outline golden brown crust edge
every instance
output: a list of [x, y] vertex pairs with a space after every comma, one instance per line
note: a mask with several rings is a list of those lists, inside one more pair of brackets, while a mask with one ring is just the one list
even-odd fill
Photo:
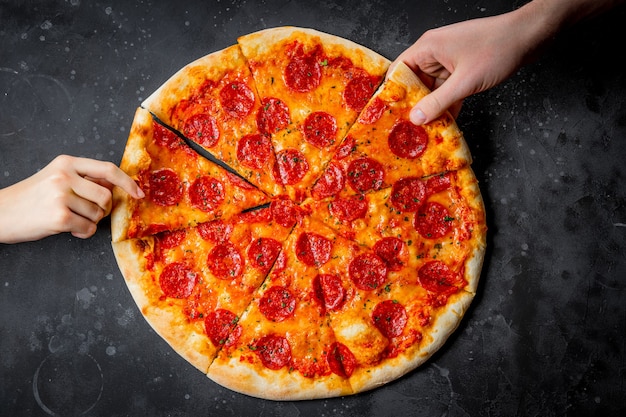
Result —
[[[150, 166], [151, 159], [149, 155], [145, 150], [147, 143], [152, 140], [153, 129], [152, 128], [153, 120], [151, 114], [146, 110], [139, 108], [136, 111], [122, 159], [119, 167], [132, 178], [137, 180], [138, 173]], [[134, 199], [125, 192], [117, 187], [113, 188], [113, 208], [111, 214], [111, 224], [112, 242], [118, 242], [127, 239], [127, 235], [130, 224], [134, 203]]]
[[415, 349], [410, 349], [394, 358], [385, 360], [381, 365], [355, 373], [350, 380], [355, 394], [375, 389], [395, 380], [416, 369], [429, 360], [445, 343], [450, 336], [458, 327], [474, 296], [463, 291], [457, 295], [454, 301], [445, 306], [443, 312], [439, 314], [430, 328], [429, 332], [424, 334], [424, 340]]
[[[371, 74], [384, 74], [391, 62], [387, 58], [364, 46], [344, 38], [314, 29], [290, 26], [270, 28], [239, 37], [238, 41], [241, 46], [243, 52], [246, 57], [253, 58], [273, 53], [272, 48], [284, 41], [292, 39], [305, 38], [313, 39], [318, 38], [324, 46], [328, 53], [332, 55], [347, 55], [352, 61], [354, 65], [361, 67]], [[335, 51], [336, 47], [341, 50]]]
[[247, 65], [238, 45], [232, 45], [199, 58], [183, 67], [168, 79], [156, 90], [141, 103], [141, 107], [147, 109], [163, 122], [171, 125], [171, 112], [179, 101], [190, 97], [193, 91], [200, 87], [208, 79], [214, 80], [219, 78], [228, 71]]
[[141, 240], [133, 239], [112, 243], [114, 255], [130, 292], [142, 315], [154, 331], [160, 336], [182, 357], [199, 370], [206, 374], [209, 365], [216, 352], [202, 331], [196, 323], [192, 323], [182, 314], [181, 307], [171, 300], [162, 298], [158, 285], [147, 270], [145, 253], [152, 250], [151, 237]]
[[297, 371], [291, 372], [286, 369], [275, 371], [263, 368], [259, 373], [256, 368], [248, 366], [246, 362], [241, 362], [235, 358], [231, 358], [226, 361], [214, 361], [209, 368], [207, 375], [211, 380], [227, 388], [243, 394], [259, 398], [276, 401], [294, 401], [329, 398], [353, 394], [348, 381], [333, 374], [322, 379], [308, 378], [302, 376]]
[[486, 249], [486, 240], [487, 234], [486, 215], [483, 198], [479, 188], [478, 181], [472, 169], [468, 166], [456, 172], [459, 179], [459, 186], [462, 196], [469, 207], [473, 222], [471, 241], [472, 245], [472, 252], [465, 261], [465, 278], [468, 283], [465, 288], [465, 290], [475, 295], [479, 283]]
[[470, 209], [472, 219], [475, 225], [472, 231], [471, 244], [472, 250], [464, 263], [465, 279], [468, 283], [464, 290], [450, 297], [450, 301], [436, 317], [433, 323], [424, 334], [424, 339], [416, 349], [410, 349], [396, 358], [387, 360], [379, 366], [356, 373], [351, 379], [352, 387], [356, 393], [372, 390], [399, 378], [424, 364], [439, 350], [456, 330], [462, 321], [475, 296], [480, 279], [486, 246], [486, 235], [487, 231], [484, 204], [477, 181], [472, 169], [468, 166], [456, 172], [459, 178], [458, 185], [464, 198]]

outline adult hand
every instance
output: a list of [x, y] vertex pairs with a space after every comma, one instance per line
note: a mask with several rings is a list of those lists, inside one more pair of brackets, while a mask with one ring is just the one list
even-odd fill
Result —
[[465, 98], [493, 87], [510, 77], [518, 68], [536, 58], [543, 48], [559, 31], [580, 21], [597, 15], [619, 4], [625, 0], [533, 0], [516, 10], [495, 16], [464, 21], [428, 31], [398, 57], [394, 63], [403, 60], [422, 80], [433, 91], [416, 104], [409, 115], [415, 124], [429, 123], [448, 109], [456, 117]]
[[135, 198], [143, 198], [144, 194], [135, 181], [113, 163], [84, 158], [62, 155], [57, 157], [40, 171], [26, 179], [0, 191], [0, 242], [11, 243], [35, 240], [51, 235], [69, 231], [74, 236], [80, 238], [88, 238], [96, 232], [98, 222], [110, 213], [112, 205], [112, 188], [117, 185]]
[[508, 78], [522, 63], [534, 45], [530, 38], [519, 31], [512, 28], [520, 23], [514, 23], [517, 18], [514, 12], [497, 16], [470, 20], [427, 31], [411, 46], [398, 57], [396, 62], [402, 61], [408, 65], [432, 91], [412, 108], [410, 115], [411, 121], [416, 124], [422, 124], [432, 121], [448, 109], [455, 118], [458, 114], [464, 98], [491, 88]]

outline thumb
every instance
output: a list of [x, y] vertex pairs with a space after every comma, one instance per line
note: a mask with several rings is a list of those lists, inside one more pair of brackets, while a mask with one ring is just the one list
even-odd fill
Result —
[[462, 90], [456, 85], [453, 75], [449, 79], [444, 82], [437, 88], [428, 94], [415, 104], [410, 113], [410, 121], [417, 125], [428, 123], [440, 116], [447, 110], [453, 107], [460, 109], [460, 104], [464, 96], [458, 92]]

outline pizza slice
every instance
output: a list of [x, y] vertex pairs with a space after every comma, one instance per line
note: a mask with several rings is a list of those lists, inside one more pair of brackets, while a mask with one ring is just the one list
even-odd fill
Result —
[[262, 116], [262, 108], [251, 73], [241, 53], [239, 46], [235, 45], [202, 57], [186, 66], [177, 72], [143, 102], [142, 106], [152, 112], [162, 121], [175, 129], [210, 153], [214, 157], [236, 171], [250, 182], [271, 196], [284, 194], [283, 186], [272, 179], [271, 171], [275, 164], [275, 156], [269, 136], [259, 129], [257, 120]]
[[343, 236], [371, 248], [388, 263], [390, 269], [407, 265], [416, 269], [425, 259], [443, 259], [459, 268], [465, 268], [467, 285], [464, 289], [472, 293], [476, 289], [485, 248], [486, 226], [485, 211], [477, 180], [470, 166], [457, 170], [424, 178], [416, 177], [401, 178], [390, 187], [368, 193], [333, 197], [318, 201], [309, 198], [301, 207], [311, 216], [323, 222]]
[[240, 37], [238, 42], [252, 72], [261, 100], [261, 109], [258, 120], [260, 129], [271, 135], [276, 155], [276, 163], [273, 170], [273, 176], [284, 185], [291, 198], [299, 202], [307, 195], [308, 190], [336, 149], [352, 124], [380, 84], [390, 63], [387, 59], [367, 48], [342, 38], [310, 29], [290, 27], [278, 27], [264, 30]]
[[428, 91], [416, 75], [404, 63], [400, 63], [391, 70], [385, 82], [368, 103], [352, 126], [343, 142], [311, 191], [313, 198], [322, 199], [336, 194], [349, 195], [379, 190], [390, 186], [400, 179], [408, 177], [424, 177], [460, 169], [471, 164], [471, 155], [462, 134], [450, 114], [446, 113], [432, 122], [423, 126], [414, 125], [409, 119], [409, 111]]
[[413, 370], [431, 357], [457, 327], [474, 297], [474, 293], [468, 281], [479, 273], [481, 257], [466, 259], [439, 257], [435, 253], [432, 258], [417, 256], [408, 248], [398, 251], [396, 244], [401, 240], [395, 237], [379, 238], [372, 247], [363, 246], [336, 234], [311, 217], [308, 222], [310, 226], [299, 235], [300, 231], [297, 227], [292, 236], [297, 237], [296, 255], [310, 263], [317, 271], [310, 287], [314, 301], [320, 305], [328, 318], [334, 337], [334, 341], [326, 357], [327, 363], [334, 373], [347, 380], [353, 393], [363, 392], [385, 384]]
[[237, 322], [240, 316], [252, 299], [253, 294], [261, 284], [282, 250], [283, 244], [296, 221], [297, 208], [282, 200], [278, 200], [267, 207], [239, 214], [227, 219], [219, 219], [198, 225], [192, 228], [161, 232], [141, 239], [131, 239], [113, 243], [114, 253], [130, 292], [148, 323], [173, 349], [194, 366], [205, 373], [214, 357], [222, 347], [230, 345], [239, 328]]
[[[463, 270], [456, 269], [441, 260], [423, 262], [416, 268], [406, 265], [394, 270], [388, 267], [386, 279], [381, 285], [374, 284], [367, 270], [360, 273], [355, 272], [355, 260], [350, 266], [350, 278], [357, 288], [354, 297], [340, 309], [330, 313], [331, 324], [339, 342], [358, 359], [349, 380], [353, 392], [362, 392], [379, 387], [412, 371], [425, 362], [439, 349], [458, 326], [475, 295], [464, 290]], [[360, 259], [356, 265], [375, 264], [373, 254], [370, 259]], [[361, 317], [360, 321], [347, 319], [357, 314]], [[375, 340], [379, 349], [372, 349], [371, 340]]]
[[[249, 307], [238, 322], [239, 330], [232, 336], [237, 340], [222, 349], [209, 368], [208, 377], [220, 384], [233, 390], [257, 397], [276, 400], [298, 400], [339, 396], [353, 393], [347, 378], [346, 372], [339, 356], [339, 349], [326, 311], [341, 303], [344, 297], [339, 264], [352, 254], [356, 246], [350, 242], [336, 240], [337, 236], [328, 228], [303, 217], [284, 244], [284, 248], [268, 277], [258, 291]], [[322, 280], [337, 285], [336, 299], [325, 303], [319, 293]], [[332, 278], [323, 278], [332, 271], [336, 273]]]
[[137, 181], [147, 197], [137, 201], [118, 189], [114, 189], [114, 208], [111, 215], [111, 225], [112, 239], [115, 242], [131, 238], [143, 237], [163, 231], [181, 229], [218, 218], [231, 216], [242, 211], [268, 203], [269, 197], [236, 175], [200, 156], [172, 131], [155, 121], [147, 110], [138, 107], [131, 129], [120, 166], [129, 175]]
[[470, 168], [425, 178], [410, 177], [399, 180], [391, 187], [371, 193], [314, 202], [307, 208], [313, 218], [319, 219], [341, 234], [371, 249], [370, 253], [350, 262], [346, 268], [355, 293], [342, 308], [330, 312], [331, 325], [339, 342], [354, 355], [358, 364], [350, 378], [351, 387], [356, 392], [372, 389], [406, 374], [426, 361], [438, 350], [457, 327], [475, 295], [484, 258], [486, 229], [484, 209], [475, 177]]

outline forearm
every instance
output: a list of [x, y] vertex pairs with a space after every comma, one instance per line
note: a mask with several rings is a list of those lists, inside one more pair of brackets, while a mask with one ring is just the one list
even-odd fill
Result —
[[504, 27], [517, 28], [516, 38], [518, 38], [515, 44], [522, 59], [522, 64], [533, 61], [556, 36], [559, 32], [580, 22], [598, 15], [625, 1], [623, 0], [532, 0], [520, 8], [502, 16], [506, 21]]
[[10, 225], [13, 220], [10, 217], [7, 209], [10, 204], [10, 190], [7, 188], [3, 189], [0, 189], [0, 243], [13, 243], [15, 239], [13, 239], [12, 233], [12, 229]]
[[624, 2], [624, 0], [533, 0], [524, 7], [528, 6], [531, 9], [536, 10], [536, 13], [540, 13], [544, 15], [546, 19], [546, 24], [550, 25], [557, 30], [562, 30], [579, 22], [596, 16]]

